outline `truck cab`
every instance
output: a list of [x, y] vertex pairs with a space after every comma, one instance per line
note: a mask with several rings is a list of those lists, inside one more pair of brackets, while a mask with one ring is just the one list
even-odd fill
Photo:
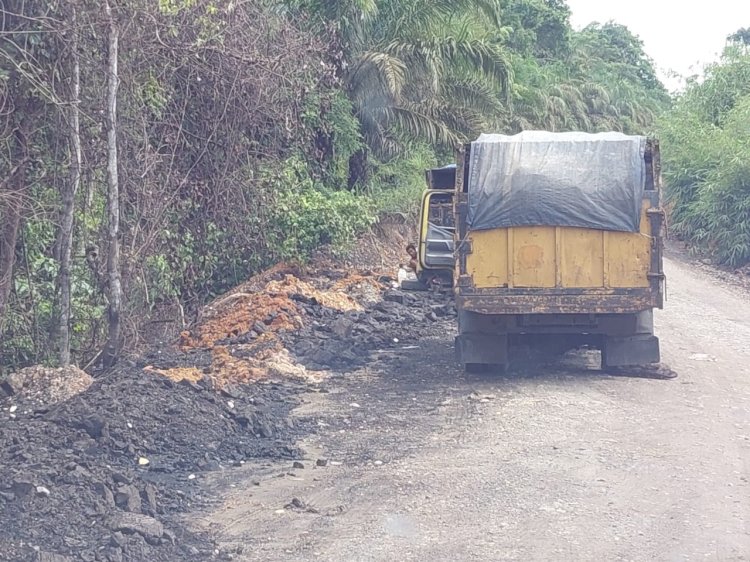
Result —
[[427, 190], [423, 193], [420, 214], [417, 276], [422, 285], [429, 285], [437, 279], [443, 284], [451, 285], [455, 267], [455, 237], [456, 227], [454, 203], [456, 164], [426, 171]]

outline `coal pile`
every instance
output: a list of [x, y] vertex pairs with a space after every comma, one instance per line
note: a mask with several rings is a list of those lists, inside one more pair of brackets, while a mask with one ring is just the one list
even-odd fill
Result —
[[189, 534], [176, 523], [175, 514], [199, 506], [211, 498], [202, 497], [199, 483], [202, 473], [238, 465], [253, 458], [290, 459], [300, 455], [293, 445], [299, 429], [292, 427], [287, 416], [302, 388], [290, 383], [211, 389], [211, 379], [180, 383], [135, 368], [109, 373], [77, 396], [48, 408], [11, 407], [11, 397], [0, 401], [0, 466], [4, 467], [0, 484], [0, 560], [158, 561], [163, 560], [206, 560], [215, 556], [210, 542]]
[[[303, 420], [292, 424], [289, 414], [302, 392], [310, 391], [308, 373], [329, 370], [348, 373], [367, 363], [380, 351], [420, 344], [420, 340], [453, 329], [456, 312], [450, 294], [389, 290], [383, 280], [349, 274], [310, 284], [288, 275], [279, 280], [265, 280], [262, 289], [277, 300], [261, 308], [253, 306], [264, 299], [249, 291], [223, 298], [211, 317], [210, 330], [199, 327], [195, 334], [183, 335], [181, 349], [156, 349], [127, 367], [100, 376], [93, 384], [81, 377], [73, 392], [64, 384], [55, 386], [54, 400], [46, 402], [36, 385], [54, 375], [44, 371], [10, 382], [0, 395], [0, 529], [0, 560], [78, 561], [180, 561], [222, 559], [209, 538], [193, 535], [179, 525], [178, 514], [215, 502], [199, 486], [204, 472], [228, 469], [253, 459], [292, 460], [303, 455], [294, 446], [300, 436], [312, 430]], [[209, 346], [187, 345], [197, 338], [209, 338]]]
[[445, 330], [445, 321], [454, 321], [456, 310], [451, 295], [443, 292], [411, 292], [396, 290], [385, 290], [382, 300], [360, 311], [342, 311], [329, 308], [313, 299], [300, 295], [291, 296], [304, 312], [306, 320], [303, 328], [296, 332], [284, 335], [285, 344], [293, 353], [297, 361], [312, 369], [330, 369], [349, 372], [369, 362], [373, 351], [418, 343], [421, 339], [434, 333], [439, 334]]

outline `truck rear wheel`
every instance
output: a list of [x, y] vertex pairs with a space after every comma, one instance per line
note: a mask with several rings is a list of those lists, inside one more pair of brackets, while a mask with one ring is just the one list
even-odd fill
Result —
[[624, 367], [653, 365], [660, 362], [660, 352], [659, 339], [655, 336], [646, 334], [624, 337], [605, 337], [602, 348], [602, 369]]
[[495, 371], [505, 371], [508, 363], [508, 339], [507, 334], [497, 334], [475, 333], [462, 333], [456, 337], [455, 343], [456, 357], [459, 363], [463, 364], [467, 372], [476, 373]]

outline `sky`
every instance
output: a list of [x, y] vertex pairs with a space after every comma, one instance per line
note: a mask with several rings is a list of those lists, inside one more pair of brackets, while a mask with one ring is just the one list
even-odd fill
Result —
[[567, 0], [572, 12], [571, 21], [574, 28], [579, 29], [594, 21], [602, 23], [612, 20], [625, 25], [643, 41], [646, 53], [654, 60], [664, 83], [670, 89], [680, 88], [681, 80], [668, 76], [671, 70], [682, 76], [699, 74], [703, 64], [716, 60], [724, 47], [727, 36], [741, 28], [750, 26], [750, 0]]

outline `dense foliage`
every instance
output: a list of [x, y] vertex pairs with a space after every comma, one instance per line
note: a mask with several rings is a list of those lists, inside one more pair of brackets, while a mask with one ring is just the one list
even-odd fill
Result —
[[750, 51], [740, 30], [720, 61], [707, 67], [701, 80], [693, 80], [668, 113], [661, 119], [658, 128], [663, 147], [665, 179], [672, 208], [671, 217], [674, 232], [708, 252], [720, 262], [733, 266], [739, 266], [750, 262]]
[[[318, 245], [347, 246], [383, 212], [413, 212], [423, 181], [423, 169], [450, 160], [453, 147], [485, 131], [514, 132], [527, 129], [645, 132], [670, 101], [638, 39], [617, 23], [594, 24], [579, 33], [570, 28], [568, 7], [563, 0], [177, 0], [5, 0], [0, 18], [0, 366], [62, 359], [70, 346], [74, 362], [85, 364], [97, 357], [113, 321], [122, 323], [122, 349], [175, 332], [202, 302], [277, 260], [304, 260]], [[122, 277], [122, 309], [113, 309], [112, 269]]]

